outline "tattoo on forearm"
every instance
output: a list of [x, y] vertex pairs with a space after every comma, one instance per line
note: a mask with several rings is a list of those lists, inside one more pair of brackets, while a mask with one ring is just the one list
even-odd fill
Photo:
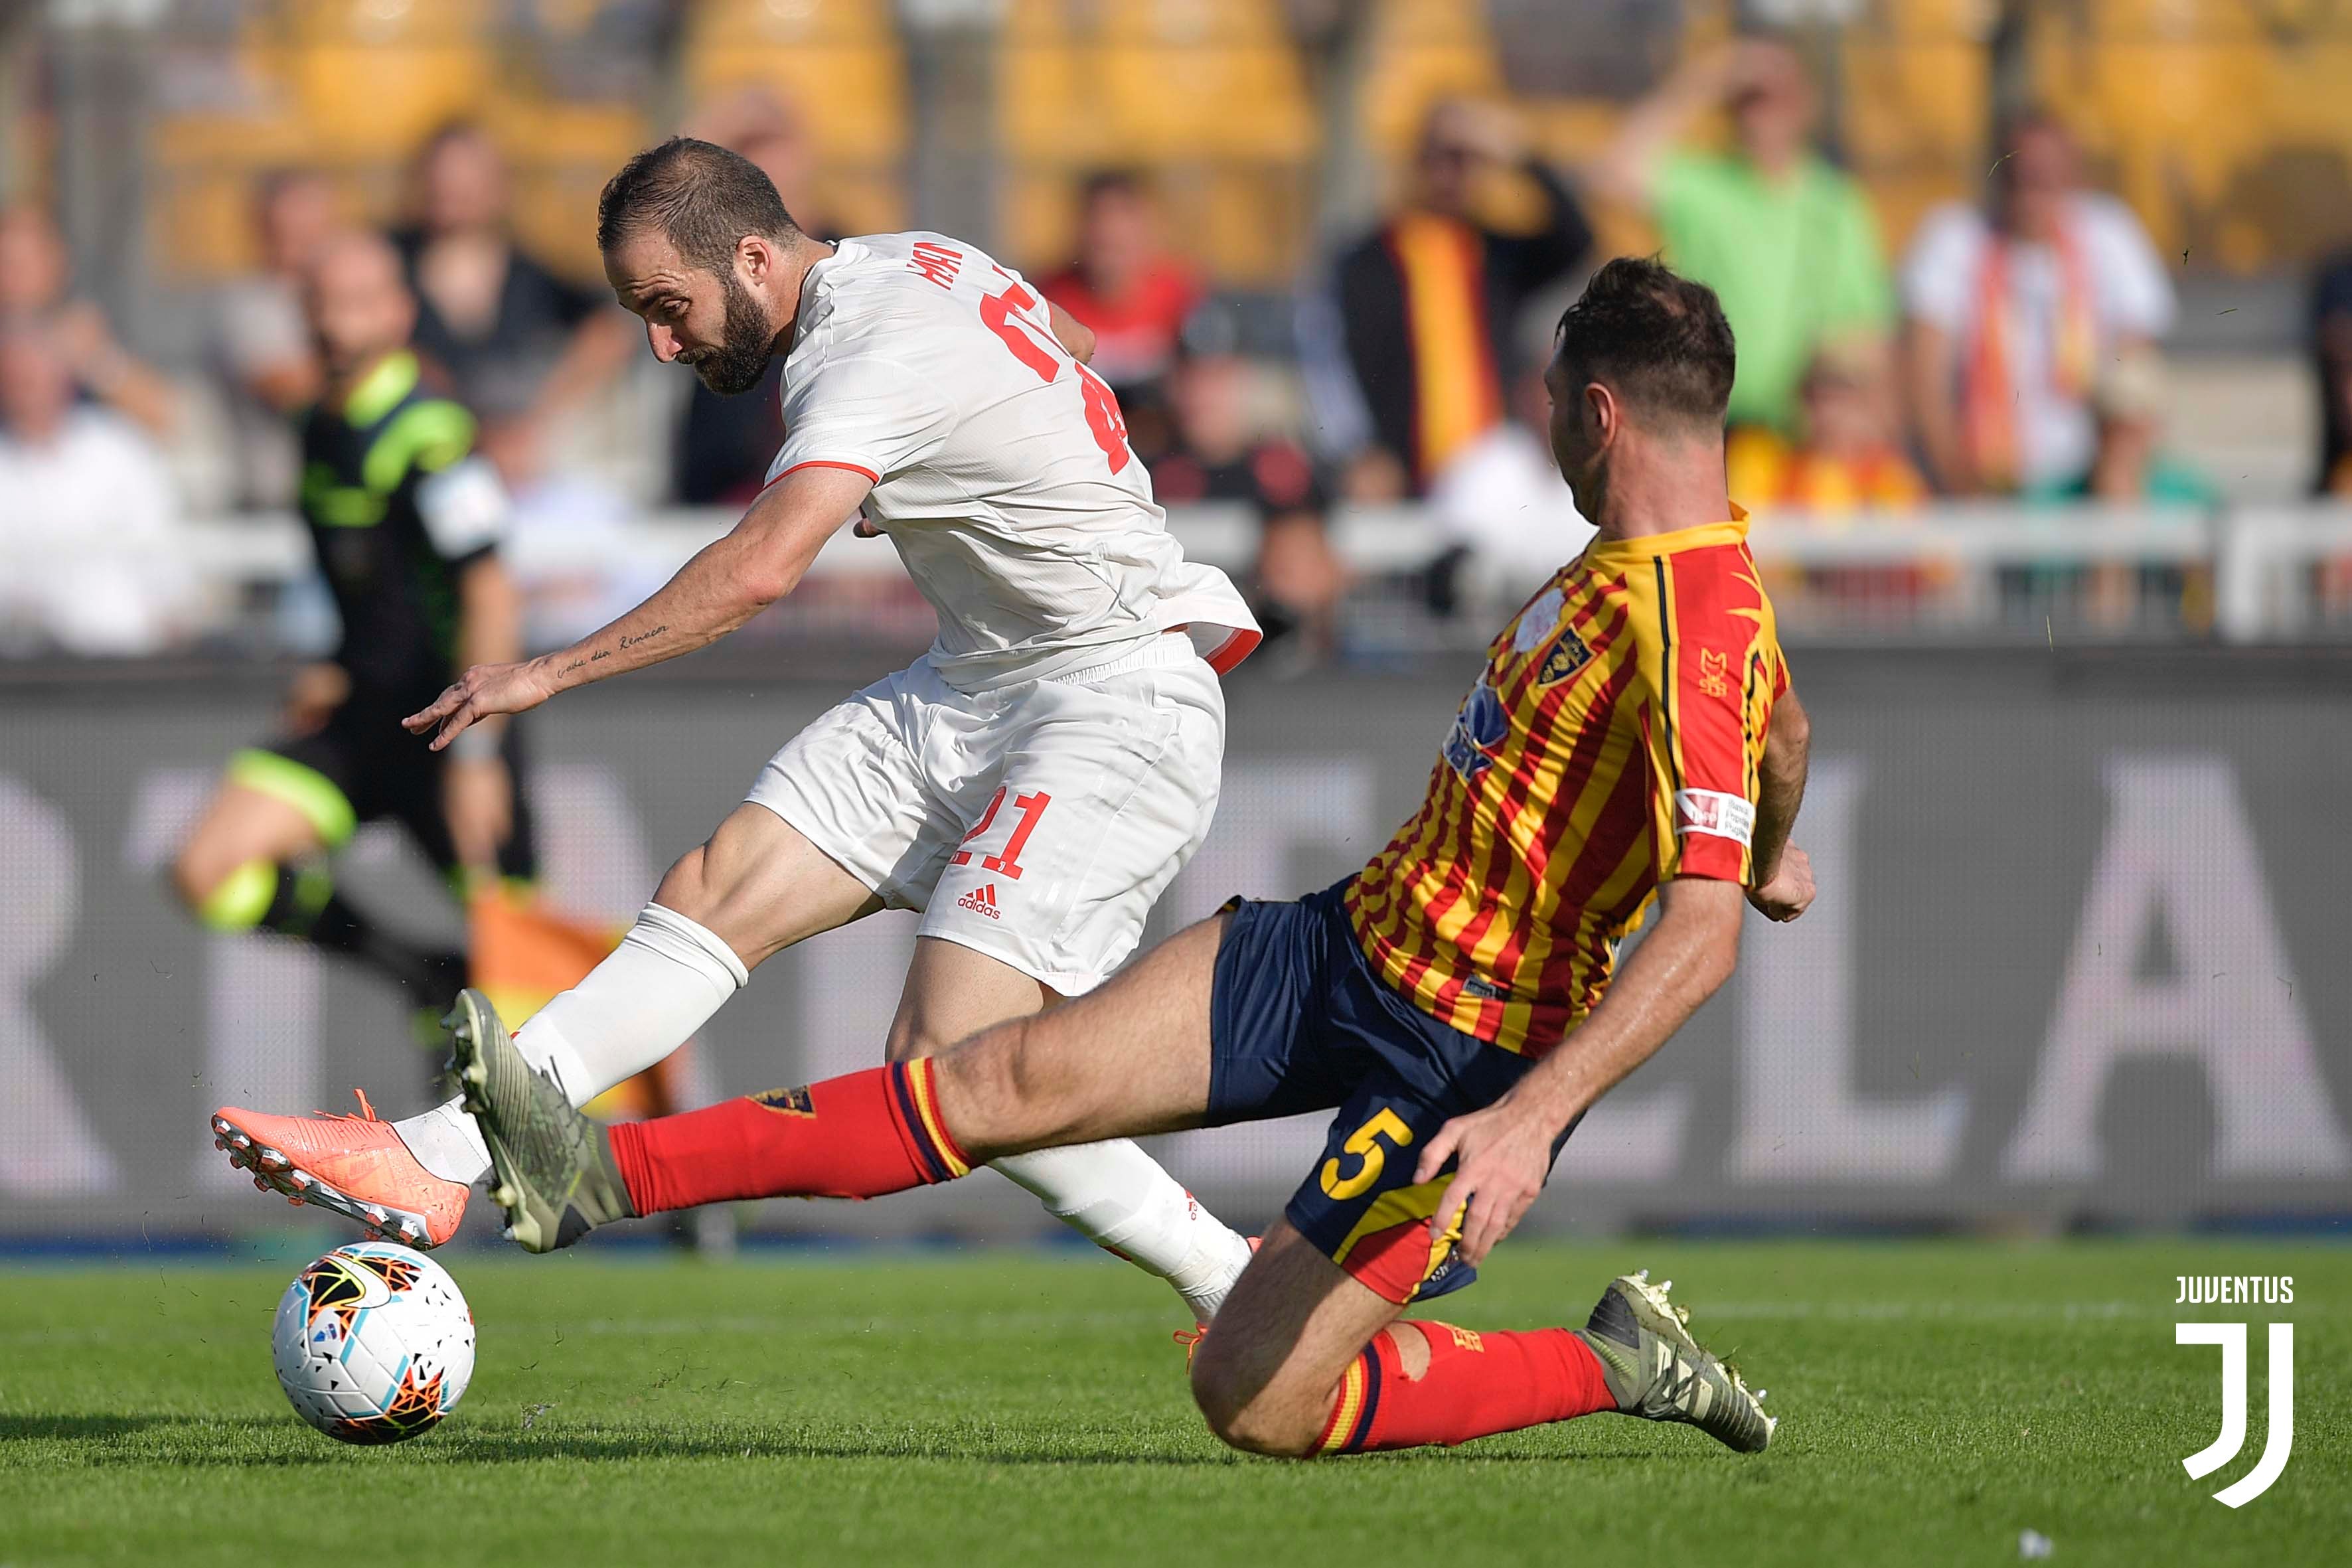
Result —
[[559, 668], [558, 675], [567, 675], [585, 668], [590, 664], [609, 660], [615, 652], [646, 643], [667, 633], [670, 629], [666, 623], [641, 633], [634, 635], [623, 634], [618, 638], [615, 647], [596, 649], [583, 657], [572, 658]]

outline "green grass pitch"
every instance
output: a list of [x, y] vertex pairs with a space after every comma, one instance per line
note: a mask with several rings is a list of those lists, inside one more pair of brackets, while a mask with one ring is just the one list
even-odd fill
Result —
[[[2127, 1244], [1705, 1245], [1674, 1241], [1508, 1246], [1444, 1316], [1476, 1328], [1578, 1321], [1610, 1274], [1643, 1263], [1674, 1279], [1703, 1339], [1738, 1359], [1785, 1420], [1768, 1455], [1734, 1457], [1692, 1431], [1602, 1416], [1451, 1449], [1296, 1466], [1231, 1456], [1205, 1435], [1186, 1397], [1173, 1298], [1107, 1258], [1049, 1250], [790, 1255], [722, 1268], [638, 1256], [450, 1257], [480, 1324], [479, 1368], [461, 1410], [435, 1433], [394, 1449], [344, 1449], [297, 1422], [269, 1373], [268, 1324], [291, 1266], [7, 1267], [0, 1276], [0, 1563], [540, 1564], [655, 1563], [1339, 1564], [1517, 1562], [1714, 1565], [2016, 1562], [2022, 1529], [2051, 1537], [2058, 1563], [2341, 1563], [2352, 1520], [2352, 1248], [2183, 1240]], [[2218, 1352], [2174, 1346], [2172, 1322], [2183, 1317], [2289, 1318], [2298, 1325], [2294, 1457], [2272, 1491], [2233, 1512], [2209, 1495], [2252, 1467], [2267, 1428], [2259, 1348], [2248, 1444], [2237, 1462], [2197, 1483], [2178, 1464], [2219, 1430]], [[2294, 1275], [2293, 1309], [2174, 1309], [2176, 1274], [2220, 1271]]]

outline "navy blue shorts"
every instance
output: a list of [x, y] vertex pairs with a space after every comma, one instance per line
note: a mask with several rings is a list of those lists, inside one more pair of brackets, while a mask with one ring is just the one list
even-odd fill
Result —
[[1515, 1085], [1534, 1063], [1435, 1020], [1380, 978], [1361, 952], [1343, 906], [1349, 879], [1297, 902], [1238, 902], [1216, 955], [1211, 1008], [1212, 1065], [1207, 1125], [1223, 1125], [1338, 1108], [1324, 1153], [1285, 1210], [1289, 1223], [1348, 1273], [1398, 1304], [1432, 1298], [1470, 1284], [1475, 1270], [1454, 1257], [1450, 1237], [1433, 1242], [1427, 1227], [1453, 1179], [1453, 1163], [1428, 1184], [1412, 1181], [1420, 1147], [1450, 1119], [1489, 1106]]

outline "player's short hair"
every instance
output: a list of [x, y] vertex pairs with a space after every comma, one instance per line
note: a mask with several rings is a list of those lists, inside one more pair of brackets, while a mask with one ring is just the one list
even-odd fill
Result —
[[740, 240], [752, 234], [782, 243], [802, 234], [766, 173], [742, 155], [711, 142], [678, 136], [636, 153], [606, 183], [599, 200], [597, 238], [600, 250], [608, 252], [631, 237], [652, 227], [660, 230], [690, 266], [726, 275]]
[[1559, 353], [1582, 378], [1609, 384], [1621, 399], [1649, 413], [1689, 424], [1723, 425], [1736, 365], [1735, 336], [1713, 289], [1675, 273], [1654, 257], [1613, 258], [1596, 272], [1580, 298], [1565, 310], [1559, 326]]

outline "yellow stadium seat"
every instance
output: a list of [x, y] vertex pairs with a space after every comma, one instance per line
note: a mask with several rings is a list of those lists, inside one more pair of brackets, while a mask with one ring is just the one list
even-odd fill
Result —
[[1393, 162], [1408, 155], [1430, 106], [1447, 96], [1499, 97], [1503, 92], [1503, 79], [1483, 0], [1379, 0], [1368, 70], [1358, 109], [1369, 142], [1380, 155]]
[[271, 31], [302, 122], [319, 151], [329, 157], [411, 146], [444, 121], [472, 111], [488, 98], [499, 75], [487, 32], [491, 9], [463, 0], [412, 0], [400, 6], [354, 5], [347, 0], [293, 0]]
[[872, 165], [893, 163], [904, 156], [910, 132], [904, 61], [886, 0], [715, 0], [694, 9], [684, 49], [683, 79], [690, 101], [701, 101], [748, 84], [771, 88], [790, 98], [807, 116], [810, 133], [825, 163]]
[[2031, 35], [2034, 88], [2081, 138], [2095, 172], [2140, 215], [2163, 254], [2192, 253], [2190, 264], [2245, 272], [2301, 262], [2339, 236], [2336, 207], [2352, 175], [2352, 40], [2337, 30], [2266, 30], [2252, 7], [2199, 0], [2160, 5], [2148, 0], [2098, 0], [2079, 26], [2044, 18]]
[[1010, 12], [999, 63], [999, 118], [1005, 148], [1014, 158], [1076, 168], [1124, 163], [1172, 163], [1234, 159], [1291, 162], [1312, 155], [1318, 132], [1296, 51], [1281, 35], [1278, 11], [1265, 0], [1110, 0], [1085, 29], [1070, 26], [1054, 0], [1017, 0]]
[[1171, 233], [1184, 237], [1184, 248], [1223, 282], [1276, 285], [1286, 279], [1307, 247], [1308, 168], [1319, 143], [1320, 124], [1277, 0], [1102, 0], [1081, 10], [1062, 0], [1012, 0], [997, 64], [998, 126], [1008, 163], [1000, 196], [1008, 251], [1036, 264], [1068, 255], [1077, 179], [1090, 169], [1134, 165], [1154, 170]]

